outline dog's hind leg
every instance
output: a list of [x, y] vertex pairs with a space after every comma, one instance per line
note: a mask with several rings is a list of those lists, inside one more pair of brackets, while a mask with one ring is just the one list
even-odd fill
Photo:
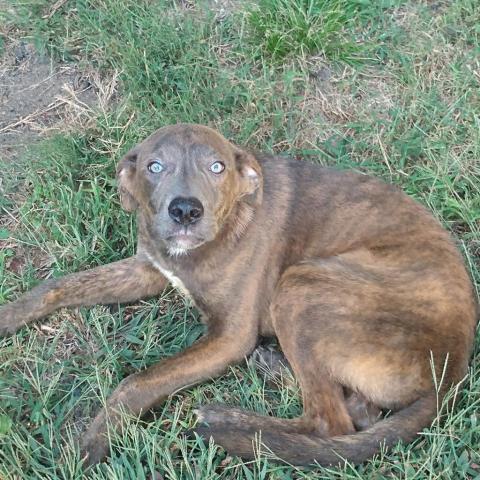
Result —
[[[273, 322], [281, 347], [292, 367], [302, 391], [305, 427], [304, 432], [330, 436], [352, 433], [357, 419], [352, 418], [352, 401], [346, 401], [343, 386], [348, 387], [370, 407], [374, 405], [395, 409], [415, 401], [422, 392], [426, 392], [432, 387], [427, 347], [422, 353], [423, 341], [420, 335], [429, 333], [428, 324], [422, 326], [424, 316], [420, 314], [415, 318], [416, 299], [413, 293], [422, 277], [421, 272], [412, 273], [396, 266], [389, 266], [365, 253], [360, 253], [303, 262], [288, 269], [283, 276], [271, 309]], [[402, 308], [402, 318], [398, 318]]]
[[130, 258], [85, 271], [68, 275], [62, 278], [47, 280], [23, 295], [14, 302], [0, 306], [0, 336], [11, 334], [23, 326], [33, 321], [44, 317], [58, 308], [72, 306], [88, 306], [100, 303], [106, 304], [132, 301], [160, 293], [167, 284], [166, 278], [156, 269], [147, 262], [135, 256]]
[[[377, 258], [363, 251], [324, 259], [307, 261], [291, 267], [283, 275], [271, 304], [272, 323], [282, 349], [301, 387], [304, 412], [299, 419], [276, 419], [251, 413], [215, 407], [201, 408], [200, 415], [208, 423], [197, 430], [205, 437], [211, 436], [230, 453], [252, 458], [252, 442], [261, 431], [261, 441], [281, 458], [293, 463], [310, 463], [316, 460], [323, 464], [335, 463], [340, 455], [358, 462], [374, 454], [382, 441], [391, 446], [399, 439], [408, 441], [433, 418], [435, 409], [430, 354], [441, 369], [447, 352], [444, 339], [436, 333], [436, 325], [458, 314], [453, 310], [431, 311], [439, 291], [445, 297], [451, 295], [440, 279], [426, 267], [407, 268], [396, 258]], [[385, 409], [402, 410], [390, 419], [376, 423], [364, 432], [356, 432], [344, 395], [343, 385], [358, 393], [369, 403]], [[451, 349], [452, 366], [458, 363], [458, 353]], [[447, 383], [457, 379], [447, 370]]]

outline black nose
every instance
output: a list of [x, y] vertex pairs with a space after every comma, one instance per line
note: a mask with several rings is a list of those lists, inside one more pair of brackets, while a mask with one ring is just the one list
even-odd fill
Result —
[[187, 198], [183, 197], [176, 197], [171, 202], [168, 208], [169, 216], [176, 222], [186, 226], [194, 223], [200, 220], [204, 211], [202, 203], [196, 198], [192, 197]]

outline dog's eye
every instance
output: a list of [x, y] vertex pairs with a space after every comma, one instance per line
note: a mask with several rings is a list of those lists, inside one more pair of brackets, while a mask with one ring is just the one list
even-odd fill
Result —
[[225, 169], [225, 165], [221, 162], [217, 161], [218, 162], [214, 162], [210, 167], [210, 171], [211, 171], [216, 174], [220, 174]]
[[152, 173], [156, 174], [161, 173], [164, 169], [163, 165], [159, 162], [157, 161], [153, 161], [148, 164], [148, 170]]

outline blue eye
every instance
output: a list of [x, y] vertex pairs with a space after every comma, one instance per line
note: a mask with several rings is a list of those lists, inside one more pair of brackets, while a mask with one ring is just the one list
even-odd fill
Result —
[[210, 171], [211, 171], [216, 174], [218, 174], [222, 173], [225, 168], [225, 166], [222, 162], [216, 161], [218, 162], [214, 162], [210, 167]]
[[159, 162], [158, 161], [154, 161], [148, 164], [148, 170], [152, 173], [156, 174], [161, 173], [164, 169], [163, 165]]

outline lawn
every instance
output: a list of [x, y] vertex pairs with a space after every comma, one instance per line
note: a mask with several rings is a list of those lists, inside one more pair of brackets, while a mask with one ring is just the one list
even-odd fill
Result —
[[[72, 66], [82, 71], [97, 100], [88, 106], [73, 95], [71, 101], [77, 114], [64, 116], [53, 128], [43, 129], [30, 147], [14, 158], [4, 153], [0, 159], [0, 304], [13, 299], [43, 279], [121, 259], [135, 252], [135, 219], [120, 209], [114, 181], [115, 163], [128, 149], [160, 126], [178, 122], [210, 124], [235, 143], [316, 163], [367, 172], [395, 183], [433, 211], [455, 238], [478, 289], [480, 282], [480, 10], [478, 0], [426, 1], [374, 0], [262, 0], [254, 1], [126, 0], [4, 1], [0, 16], [0, 54], [4, 54], [21, 38], [60, 66]], [[453, 410], [440, 425], [437, 421], [413, 445], [400, 445], [359, 467], [301, 469], [276, 463], [263, 456], [250, 463], [233, 458], [217, 446], [182, 436], [182, 432], [193, 426], [195, 406], [215, 401], [280, 416], [297, 416], [301, 409], [298, 387], [287, 370], [280, 377], [260, 370], [252, 363], [233, 367], [219, 378], [175, 394], [145, 421], [129, 418], [125, 429], [112, 437], [112, 458], [83, 474], [75, 443], [91, 418], [122, 378], [192, 344], [203, 333], [196, 311], [171, 289], [158, 298], [129, 305], [61, 310], [44, 322], [24, 329], [12, 337], [0, 340], [0, 479], [302, 479], [382, 479], [480, 479], [480, 339], [478, 335], [469, 375]]]

